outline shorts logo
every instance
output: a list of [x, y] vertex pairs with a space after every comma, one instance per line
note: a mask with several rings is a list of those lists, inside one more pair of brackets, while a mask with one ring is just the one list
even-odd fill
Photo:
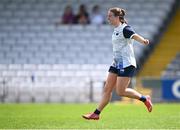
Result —
[[120, 69], [120, 73], [124, 73], [124, 69]]

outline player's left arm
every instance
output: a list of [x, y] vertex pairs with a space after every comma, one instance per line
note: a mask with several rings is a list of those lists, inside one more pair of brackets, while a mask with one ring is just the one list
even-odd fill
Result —
[[127, 38], [133, 39], [145, 45], [148, 45], [149, 44], [149, 40], [147, 39], [145, 39], [141, 36], [136, 33], [135, 32], [131, 27], [132, 26], [126, 25], [128, 26], [124, 27], [123, 32], [124, 37]]
[[135, 34], [132, 36], [132, 40], [133, 39], [145, 45], [148, 45], [149, 44], [149, 40], [144, 38], [141, 36], [137, 34]]

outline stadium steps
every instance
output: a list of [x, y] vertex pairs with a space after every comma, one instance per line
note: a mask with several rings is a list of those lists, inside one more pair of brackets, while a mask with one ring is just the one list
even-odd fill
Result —
[[149, 58], [140, 72], [138, 76], [141, 77], [148, 76], [152, 76], [159, 77], [161, 76], [161, 72], [166, 68], [167, 64], [171, 62], [174, 57], [175, 57], [178, 52], [180, 52], [180, 43], [179, 45], [180, 37], [179, 38], [180, 30], [179, 28], [180, 24], [180, 9], [179, 9], [176, 14], [174, 18], [172, 20], [169, 26], [167, 31], [165, 33], [160, 42], [156, 47], [154, 51]]

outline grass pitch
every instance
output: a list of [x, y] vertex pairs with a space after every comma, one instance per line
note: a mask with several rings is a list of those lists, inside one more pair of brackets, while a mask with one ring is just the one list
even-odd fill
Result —
[[124, 104], [109, 104], [104, 110], [101, 115], [101, 119], [98, 121], [92, 121], [84, 120], [81, 116], [82, 114], [93, 111], [96, 107], [96, 104], [0, 104], [0, 129], [48, 129], [57, 129], [55, 128], [62, 129], [148, 129], [180, 129], [180, 104], [154, 104], [154, 108], [152, 113], [148, 113], [144, 105]]

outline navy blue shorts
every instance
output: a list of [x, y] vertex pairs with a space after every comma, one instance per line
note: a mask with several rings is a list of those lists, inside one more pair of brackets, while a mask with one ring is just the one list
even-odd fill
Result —
[[114, 73], [121, 77], [133, 77], [134, 75], [134, 73], [136, 69], [133, 65], [131, 65], [125, 68], [119, 69], [117, 69], [116, 67], [110, 66], [109, 71], [109, 72]]

